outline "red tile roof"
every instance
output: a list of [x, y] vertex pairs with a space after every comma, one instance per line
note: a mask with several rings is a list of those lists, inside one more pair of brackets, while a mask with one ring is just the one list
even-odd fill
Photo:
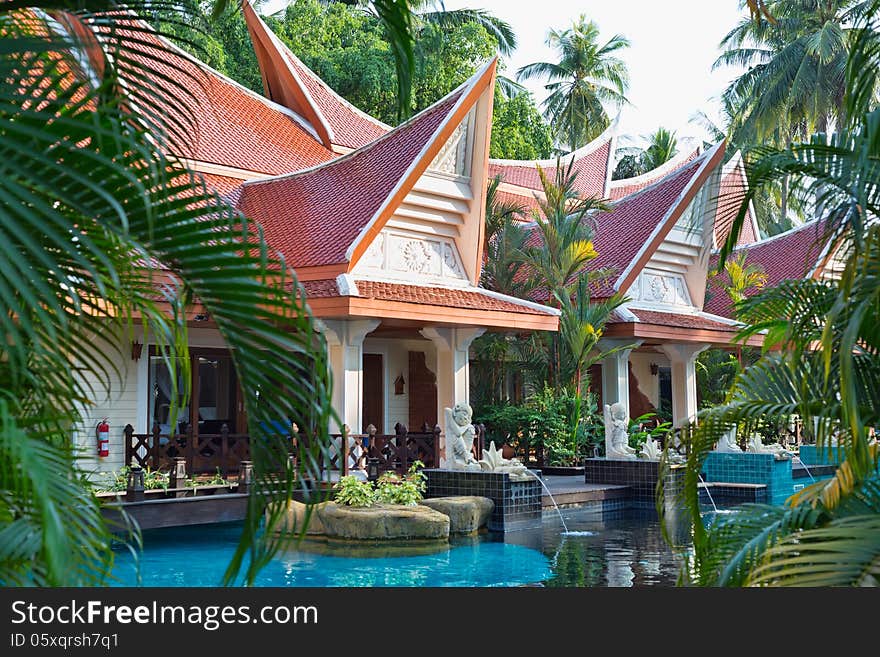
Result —
[[[500, 311], [543, 316], [557, 314], [551, 308], [543, 310], [511, 298], [498, 298], [495, 294], [480, 288], [460, 288], [434, 287], [363, 280], [357, 280], [358, 298], [476, 310]], [[335, 278], [302, 282], [308, 298], [326, 298], [341, 297]]]
[[[613, 125], [588, 145], [561, 158], [562, 166], [567, 169], [569, 161], [574, 160], [572, 171], [577, 174], [575, 189], [583, 197], [593, 196], [604, 197], [606, 181], [608, 177], [609, 158], [612, 156]], [[489, 159], [489, 177], [501, 175], [504, 182], [534, 190], [542, 189], [537, 167], [538, 164], [552, 180], [556, 174], [556, 159], [524, 161]]]
[[[595, 298], [608, 298], [615, 292], [614, 286], [622, 272], [630, 265], [660, 222], [672, 209], [687, 186], [695, 177], [714, 150], [709, 151], [687, 165], [669, 174], [653, 185], [614, 203], [609, 211], [591, 215], [589, 220], [595, 225], [593, 245], [599, 255], [585, 268], [590, 271], [610, 270], [611, 275], [597, 282], [591, 294]], [[534, 229], [527, 243], [533, 247], [540, 243], [540, 233]], [[546, 295], [537, 294], [534, 298], [538, 301], [546, 301]]]
[[532, 218], [532, 210], [539, 210], [539, 205], [538, 201], [532, 193], [524, 195], [517, 194], [509, 191], [498, 189], [495, 194], [496, 203], [500, 203], [512, 205], [521, 206], [524, 210], [523, 217], [527, 217]]
[[[390, 127], [362, 112], [336, 93], [301, 61], [294, 54], [267, 26], [247, 1], [244, 7], [244, 17], [252, 38], [268, 96], [279, 103], [291, 103], [295, 105], [291, 109], [323, 124], [329, 131], [326, 135], [333, 144], [353, 149], [364, 146], [388, 132]], [[272, 79], [278, 80], [277, 86], [295, 85], [298, 89], [293, 98], [282, 88], [275, 88], [267, 82], [267, 67], [290, 66], [293, 76], [284, 71], [273, 71]], [[260, 48], [265, 48], [271, 52], [267, 58]], [[302, 107], [302, 103], [307, 103], [309, 107]], [[259, 49], [255, 39], [261, 43]]]
[[205, 181], [206, 185], [234, 204], [237, 200], [241, 187], [245, 181], [240, 179], [212, 174], [203, 173], [201, 174]]
[[740, 330], [735, 326], [700, 315], [696, 315], [653, 311], [629, 308], [631, 312], [636, 315], [642, 323], [676, 327], [694, 329], [703, 329], [736, 332]]
[[[824, 222], [809, 222], [797, 228], [759, 242], [736, 249], [730, 257], [737, 257], [742, 253], [746, 254], [745, 264], [759, 264], [767, 276], [766, 288], [775, 287], [784, 280], [804, 278], [816, 265], [824, 250]], [[728, 280], [726, 273], [712, 274], [718, 267], [718, 254], [714, 253], [710, 258], [707, 297], [703, 308], [707, 312], [725, 317], [733, 317], [733, 310], [731, 301], [721, 286], [722, 281]], [[746, 292], [747, 297], [757, 293], [757, 288]]]
[[602, 282], [596, 293], [597, 298], [611, 296], [620, 273], [633, 261], [656, 227], [672, 208], [685, 188], [693, 179], [706, 158], [702, 157], [688, 165], [670, 174], [654, 185], [615, 203], [610, 211], [597, 214], [594, 219], [596, 227], [594, 241], [594, 246], [599, 255], [589, 265], [590, 270], [611, 269], [616, 273]]
[[[268, 174], [282, 174], [312, 166], [332, 159], [336, 155], [326, 148], [287, 110], [263, 98], [219, 74], [160, 37], [139, 32], [137, 38], [146, 43], [139, 46], [142, 61], [179, 85], [182, 89], [158, 77], [152, 82], [170, 97], [165, 105], [169, 120], [190, 124], [185, 152], [175, 152], [178, 156]], [[180, 106], [184, 105], [193, 113], [190, 117]], [[172, 97], [178, 98], [177, 108]]]
[[308, 298], [328, 298], [341, 296], [339, 292], [337, 283], [335, 279], [318, 279], [320, 280], [302, 281], [301, 283]]
[[696, 148], [678, 156], [657, 168], [639, 176], [611, 181], [609, 185], [609, 199], [614, 200], [619, 200], [644, 188], [658, 181], [670, 173], [679, 169], [699, 156], [700, 149]]
[[551, 315], [555, 314], [551, 309], [541, 310], [529, 305], [495, 297], [477, 288], [455, 288], [433, 287], [358, 280], [357, 285], [361, 297], [383, 300], [480, 310], [489, 310], [538, 315]]
[[244, 213], [263, 225], [267, 242], [283, 253], [290, 264], [296, 268], [345, 263], [347, 250], [379, 210], [462, 96], [460, 88], [438, 103], [368, 146], [316, 168], [299, 173], [270, 179], [248, 182], [243, 186], [239, 207]]

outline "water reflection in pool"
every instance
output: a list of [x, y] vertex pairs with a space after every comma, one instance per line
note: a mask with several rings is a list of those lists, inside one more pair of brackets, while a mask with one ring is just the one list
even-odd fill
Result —
[[[282, 552], [258, 575], [257, 586], [344, 586], [502, 586], [543, 585], [553, 587], [659, 586], [675, 584], [679, 562], [662, 538], [656, 518], [631, 513], [607, 517], [574, 509], [562, 510], [572, 535], [562, 536], [559, 516], [546, 514], [541, 529], [507, 534], [503, 542], [493, 535], [454, 540], [450, 546], [429, 546], [388, 553], [354, 550], [338, 545], [311, 544]], [[144, 586], [217, 586], [239, 537], [240, 525], [230, 524], [146, 531], [140, 569]], [[138, 585], [132, 558], [120, 549], [114, 573], [120, 585]]]
[[673, 586], [677, 579], [680, 562], [663, 538], [656, 516], [649, 512], [626, 511], [604, 516], [576, 508], [562, 509], [570, 534], [561, 534], [561, 522], [546, 514], [541, 532], [508, 535], [507, 541], [529, 546], [540, 550], [551, 559], [552, 576], [544, 581], [544, 585], [552, 587], [619, 587], [642, 586]]

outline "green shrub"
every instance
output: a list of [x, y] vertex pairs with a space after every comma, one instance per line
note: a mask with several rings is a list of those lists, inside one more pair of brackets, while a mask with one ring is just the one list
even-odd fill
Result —
[[373, 505], [376, 500], [371, 482], [361, 480], [354, 476], [346, 476], [341, 478], [333, 487], [336, 492], [335, 501], [340, 504], [355, 507], [369, 507]]
[[199, 480], [194, 476], [188, 479], [185, 484], [187, 487], [210, 486], [217, 485], [232, 486], [234, 483], [223, 476], [218, 466], [214, 475], [210, 480]]
[[[95, 492], [121, 492], [127, 490], [128, 476], [131, 470], [130, 466], [124, 466], [118, 471], [112, 474], [112, 478], [109, 483], [95, 487]], [[167, 490], [169, 483], [169, 474], [161, 471], [146, 468], [144, 471], [144, 486], [145, 490], [154, 490], [158, 489]]]
[[425, 465], [420, 461], [415, 461], [411, 466], [407, 475], [403, 477], [393, 472], [386, 472], [381, 475], [376, 483], [375, 497], [378, 502], [384, 504], [416, 505], [423, 498], [426, 487], [425, 481], [426, 477], [420, 470]]
[[629, 434], [628, 445], [639, 452], [642, 448], [648, 438], [659, 441], [661, 445], [665, 443], [666, 438], [673, 430], [670, 422], [660, 422], [655, 413], [649, 412], [634, 419], [631, 419], [629, 423]]
[[603, 421], [597, 416], [595, 396], [589, 393], [581, 397], [569, 390], [556, 391], [546, 385], [543, 390], [531, 396], [522, 404], [503, 404], [487, 408], [478, 420], [486, 425], [486, 442], [494, 441], [498, 447], [505, 442], [514, 447], [517, 453], [527, 458], [531, 450], [544, 449], [547, 462], [552, 465], [579, 465], [585, 457], [591, 455], [594, 445], [600, 445], [604, 439]]

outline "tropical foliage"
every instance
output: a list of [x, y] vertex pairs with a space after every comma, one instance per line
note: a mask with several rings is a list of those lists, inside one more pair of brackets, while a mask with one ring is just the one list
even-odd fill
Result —
[[[880, 305], [880, 233], [878, 193], [880, 189], [880, 110], [875, 109], [874, 79], [880, 59], [880, 41], [877, 30], [878, 3], [874, 1], [851, 33], [852, 46], [845, 64], [846, 82], [835, 134], [816, 134], [807, 142], [780, 149], [763, 148], [749, 161], [750, 197], [760, 193], [760, 184], [789, 176], [796, 191], [815, 196], [825, 210], [822, 242], [836, 248], [845, 266], [838, 281], [805, 280], [790, 281], [739, 302], [739, 317], [748, 323], [744, 336], [766, 330], [765, 345], [781, 348], [763, 353], [759, 360], [739, 375], [725, 404], [703, 412], [690, 438], [685, 497], [694, 519], [694, 550], [682, 572], [682, 581], [708, 585], [877, 585], [880, 577], [880, 481], [877, 444], [871, 430], [880, 423]], [[808, 486], [791, 497], [783, 508], [752, 504], [705, 527], [698, 517], [697, 477], [706, 456], [723, 433], [735, 425], [745, 432], [761, 421], [785, 421], [797, 414], [806, 431], [823, 451], [834, 440], [845, 457], [833, 478]], [[747, 211], [746, 198], [722, 253], [722, 263], [731, 251]]]
[[[155, 61], [138, 55], [139, 44], [153, 41], [152, 31], [111, 0], [79, 2], [36, 1], [1, 4], [0, 101], [5, 119], [0, 126], [3, 265], [0, 269], [0, 328], [0, 521], [0, 580], [3, 584], [70, 585], [96, 584], [104, 580], [113, 560], [112, 542], [91, 488], [85, 481], [72, 435], [95, 388], [117, 393], [121, 385], [116, 363], [124, 362], [135, 326], [142, 326], [174, 372], [187, 352], [187, 312], [197, 302], [212, 319], [231, 351], [253, 432], [254, 488], [242, 537], [225, 577], [231, 583], [242, 571], [249, 582], [280, 546], [271, 529], [281, 516], [280, 504], [264, 516], [268, 531], [258, 536], [267, 502], [290, 495], [296, 474], [288, 463], [286, 438], [263, 429], [282, 416], [316, 433], [312, 442], [319, 450], [330, 419], [330, 383], [323, 345], [317, 342], [302, 290], [289, 268], [269, 249], [256, 225], [229, 206], [169, 152], [185, 153], [195, 101], [184, 87], [155, 72]], [[169, 9], [169, 5], [137, 0], [125, 6], [135, 10]]]
[[614, 179], [620, 179], [634, 177], [656, 169], [673, 158], [678, 154], [678, 146], [675, 131], [670, 131], [661, 126], [647, 138], [648, 144], [644, 149], [631, 146], [618, 149], [617, 154], [619, 160], [612, 177]]
[[506, 444], [514, 448], [519, 456], [525, 460], [542, 456], [544, 461], [551, 465], [581, 465], [584, 458], [592, 454], [594, 448], [602, 444], [604, 440], [604, 429], [601, 418], [597, 414], [596, 398], [594, 394], [576, 393], [570, 389], [554, 390], [547, 385], [530, 395], [521, 403], [501, 401], [483, 408], [475, 416], [478, 421], [486, 425], [486, 443], [491, 441], [498, 445]]
[[490, 157], [506, 159], [526, 160], [543, 159], [553, 155], [553, 134], [550, 127], [541, 116], [531, 95], [526, 92], [520, 92], [508, 98], [498, 89], [495, 94], [490, 145]]
[[545, 88], [549, 94], [544, 102], [545, 115], [553, 129], [559, 146], [567, 150], [574, 150], [588, 143], [609, 126], [610, 120], [605, 105], [620, 107], [628, 102], [625, 96], [628, 86], [628, 72], [625, 64], [618, 56], [623, 49], [629, 46], [629, 41], [621, 35], [615, 35], [601, 44], [598, 25], [582, 15], [569, 28], [562, 30], [550, 30], [546, 43], [558, 53], [559, 62], [537, 62], [522, 67], [517, 74], [518, 81], [536, 78], [546, 79]]

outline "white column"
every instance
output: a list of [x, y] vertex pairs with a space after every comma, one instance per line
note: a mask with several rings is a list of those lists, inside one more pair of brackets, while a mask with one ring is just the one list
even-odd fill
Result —
[[[437, 351], [437, 412], [438, 422], [445, 436], [445, 408], [451, 408], [457, 403], [462, 402], [469, 403], [469, 349], [473, 340], [485, 333], [485, 328], [445, 328], [429, 327], [419, 331], [423, 336], [432, 341]], [[445, 454], [445, 440], [440, 452]]]
[[629, 356], [632, 350], [640, 345], [642, 341], [633, 341], [610, 339], [601, 339], [598, 346], [601, 351], [607, 351], [625, 346], [630, 348], [620, 349], [602, 360], [602, 405], [610, 405], [617, 402], [621, 402], [625, 405], [627, 417], [631, 417], [630, 412], [629, 387]]
[[685, 425], [694, 420], [698, 412], [695, 362], [699, 354], [711, 345], [705, 344], [663, 344], [658, 347], [669, 359], [671, 363], [671, 374], [673, 425], [677, 427]]
[[352, 432], [359, 433], [362, 429], [363, 380], [363, 342], [367, 334], [376, 329], [381, 321], [376, 319], [364, 320], [318, 320], [316, 324], [319, 331], [325, 335], [328, 347], [328, 360], [333, 382], [332, 403], [341, 423], [330, 429], [338, 433], [342, 432], [342, 425], [347, 425]]

